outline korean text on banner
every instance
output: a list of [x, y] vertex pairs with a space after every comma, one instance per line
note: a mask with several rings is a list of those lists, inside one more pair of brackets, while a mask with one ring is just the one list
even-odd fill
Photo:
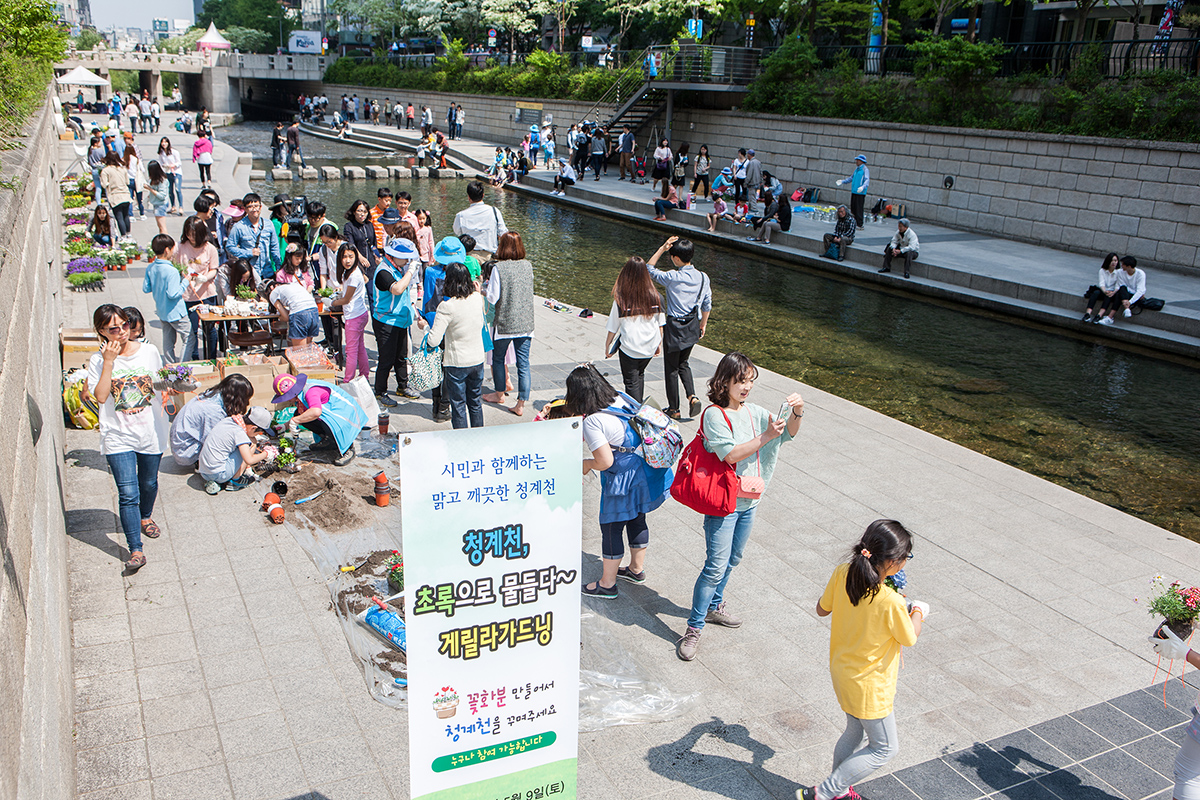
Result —
[[412, 434], [400, 450], [409, 698], [410, 796], [415, 800], [493, 800], [497, 797], [543, 797], [547, 800], [573, 800], [576, 796], [580, 634], [581, 433], [576, 419], [537, 422], [535, 437], [527, 424]]

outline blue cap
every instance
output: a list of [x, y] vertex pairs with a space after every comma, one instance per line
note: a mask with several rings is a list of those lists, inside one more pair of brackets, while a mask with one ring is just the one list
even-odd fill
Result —
[[449, 236], [442, 239], [437, 245], [434, 254], [434, 260], [442, 266], [453, 263], [465, 263], [466, 254], [465, 249], [461, 241], [457, 237]]
[[419, 257], [416, 245], [409, 239], [396, 237], [387, 240], [384, 249], [385, 254], [401, 260], [411, 260]]
[[863, 154], [857, 154], [854, 160], [863, 162], [864, 164], [867, 163], [867, 157]]

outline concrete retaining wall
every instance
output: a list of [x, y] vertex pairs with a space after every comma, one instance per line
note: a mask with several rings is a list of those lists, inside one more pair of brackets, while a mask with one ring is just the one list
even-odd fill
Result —
[[[59, 299], [62, 283], [60, 195], [57, 184], [57, 143], [48, 105], [25, 127], [24, 149], [2, 152], [2, 177], [22, 181], [17, 191], [0, 190], [0, 387], [0, 408], [4, 411], [5, 431], [0, 443], [0, 681], [0, 800], [76, 797], [72, 733], [73, 689], [62, 471], [64, 438], [58, 345]], [[31, 421], [40, 429], [35, 442]]]
[[[678, 108], [673, 121], [675, 143], [707, 144], [718, 165], [730, 160], [739, 147], [754, 147], [761, 162], [791, 189], [797, 185], [823, 187], [822, 201], [848, 203], [848, 188], [834, 187], [834, 180], [851, 174], [856, 153], [868, 155], [871, 178], [868, 207], [880, 196], [906, 203], [912, 218], [1082, 253], [1128, 252], [1151, 266], [1200, 269], [1200, 145], [918, 126]], [[436, 125], [442, 126], [449, 101], [463, 104], [467, 117], [464, 135], [499, 142], [519, 142], [525, 127], [514, 122], [516, 98], [377, 89], [327, 84], [324, 88], [332, 106], [344, 93], [431, 105]], [[558, 125], [568, 126], [589, 112], [593, 104], [537, 99]], [[942, 189], [945, 176], [954, 177], [954, 188]]]

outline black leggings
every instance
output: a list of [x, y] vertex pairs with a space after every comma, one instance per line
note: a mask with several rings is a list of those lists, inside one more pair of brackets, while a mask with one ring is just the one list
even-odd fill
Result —
[[211, 182], [211, 164], [198, 164], [200, 180], [203, 183]]
[[407, 363], [408, 337], [408, 329], [387, 324], [375, 319], [372, 320], [377, 346], [377, 359], [375, 379], [375, 394], [380, 395], [386, 393], [390, 372], [394, 372], [397, 383], [397, 391], [402, 393], [407, 389], [408, 373]]
[[645, 512], [632, 519], [600, 524], [602, 535], [602, 553], [604, 558], [610, 560], [620, 560], [624, 555], [624, 542], [622, 536], [623, 529], [628, 537], [630, 549], [641, 549], [648, 546], [649, 533]]
[[120, 236], [124, 237], [129, 234], [130, 226], [130, 209], [131, 203], [127, 201], [122, 203], [117, 204], [112, 207], [112, 215], [116, 222]]
[[747, 189], [744, 178], [734, 178], [734, 199], [735, 203], [741, 201], [747, 201]]
[[706, 172], [695, 176], [691, 189], [692, 194], [696, 194], [697, 187], [702, 183], [704, 187], [703, 196], [707, 198], [710, 193], [709, 175]]
[[1126, 287], [1120, 286], [1114, 295], [1105, 299], [1101, 312], [1104, 315], [1113, 315], [1124, 308], [1123, 302], [1133, 297]]
[[619, 350], [618, 354], [625, 392], [640, 403], [644, 401], [644, 377], [645, 371], [652, 358], [635, 358], [626, 354], [623, 350]]

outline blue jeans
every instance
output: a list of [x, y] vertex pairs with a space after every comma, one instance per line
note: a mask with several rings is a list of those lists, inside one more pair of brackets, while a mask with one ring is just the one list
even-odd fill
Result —
[[199, 305], [218, 306], [216, 296], [198, 302], [189, 301], [185, 304], [187, 308], [190, 327], [190, 331], [186, 341], [192, 349], [185, 349], [182, 358], [186, 360], [199, 360], [207, 353], [212, 353], [215, 358], [218, 345], [218, 325], [209, 325], [207, 332], [207, 349], [202, 354], [201, 347], [201, 324], [199, 318]]
[[107, 455], [106, 458], [118, 489], [120, 520], [130, 553], [142, 551], [141, 520], [151, 519], [157, 494], [158, 470], [162, 454], [146, 454], [129, 451]]
[[167, 173], [166, 177], [168, 181], [168, 204], [178, 209], [183, 208], [182, 185], [182, 174]]
[[483, 427], [482, 401], [483, 363], [470, 367], [457, 367], [447, 366], [443, 367], [445, 396], [450, 405], [452, 418], [452, 426], [456, 429], [469, 427], [474, 428]]
[[100, 179], [100, 167], [92, 167], [91, 170], [94, 185], [95, 199], [96, 204], [100, 203], [102, 195], [102, 191]]
[[744, 511], [736, 511], [723, 517], [705, 515], [703, 524], [706, 540], [706, 561], [694, 588], [692, 606], [687, 627], [703, 629], [707, 612], [718, 607], [723, 599], [723, 592], [733, 569], [741, 560], [753, 523], [756, 507], [752, 507]]
[[529, 357], [531, 342], [531, 337], [524, 336], [509, 338], [498, 338], [494, 340], [494, 348], [492, 354], [492, 374], [496, 393], [503, 393], [506, 387], [505, 368], [504, 361], [510, 342], [515, 349], [518, 378], [518, 399], [524, 401], [529, 400], [531, 389], [531, 375]]

